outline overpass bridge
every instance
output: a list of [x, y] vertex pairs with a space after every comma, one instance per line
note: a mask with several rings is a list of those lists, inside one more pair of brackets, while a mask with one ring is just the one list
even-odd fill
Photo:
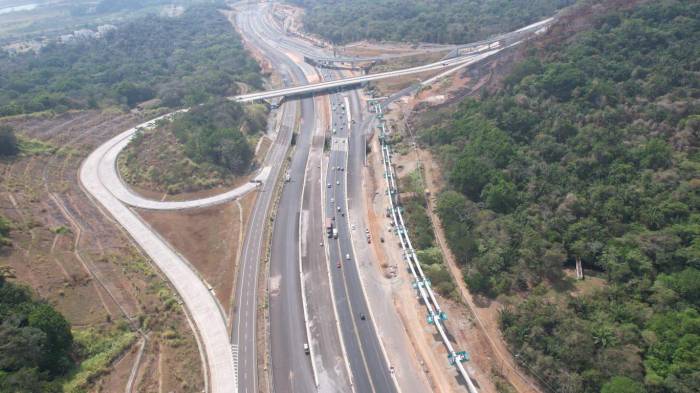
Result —
[[[425, 65], [403, 69], [315, 83], [292, 87], [252, 93], [229, 97], [230, 100], [243, 103], [264, 101], [274, 105], [279, 104], [282, 99], [359, 86], [368, 82], [420, 73], [428, 71], [447, 70], [453, 67], [464, 67], [492, 56], [504, 49], [517, 45], [531, 37], [542, 33], [554, 22], [556, 17], [540, 21], [517, 30], [491, 39], [456, 47], [446, 57], [439, 61]], [[373, 58], [368, 57], [362, 58], [316, 58], [306, 55], [304, 60], [317, 62], [344, 61], [348, 60], [355, 61], [363, 60], [368, 61]]]
[[501, 51], [502, 47], [481, 53], [448, 59], [425, 65], [399, 70], [346, 78], [342, 79], [309, 84], [287, 88], [278, 89], [261, 92], [250, 93], [231, 97], [229, 99], [240, 103], [257, 102], [282, 97], [288, 98], [294, 96], [301, 96], [326, 91], [358, 86], [368, 82], [384, 79], [403, 76], [430, 71], [449, 69], [450, 67], [476, 63]]
[[307, 54], [303, 57], [306, 63], [322, 68], [345, 69], [360, 69], [365, 70], [378, 63], [391, 59], [414, 56], [431, 52], [450, 52], [442, 59], [448, 59], [462, 56], [470, 54], [481, 53], [495, 48], [507, 46], [517, 41], [525, 39], [530, 35], [535, 34], [542, 29], [546, 29], [556, 18], [552, 17], [534, 23], [514, 31], [499, 35], [479, 41], [461, 45], [449, 45], [405, 53], [393, 54], [387, 54], [375, 56], [344, 56], [322, 57]]

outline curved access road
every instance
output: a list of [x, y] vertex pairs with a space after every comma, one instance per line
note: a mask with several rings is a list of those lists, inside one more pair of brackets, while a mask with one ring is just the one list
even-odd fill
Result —
[[[189, 314], [195, 325], [200, 347], [204, 354], [208, 376], [205, 380], [209, 385], [209, 389], [212, 393], [237, 392], [237, 383], [233, 365], [231, 348], [224, 315], [213, 295], [190, 265], [163, 240], [112, 192], [111, 183], [105, 182], [100, 168], [110, 162], [107, 156], [112, 147], [108, 141], [90, 154], [81, 166], [79, 177], [84, 189], [121, 225], [125, 228], [135, 241], [165, 275], [182, 299]], [[158, 119], [153, 119], [151, 125]], [[117, 171], [113, 165], [112, 171]]]
[[188, 111], [185, 109], [167, 114], [139, 125], [123, 132], [112, 138], [100, 146], [95, 152], [99, 159], [96, 163], [100, 181], [109, 190], [112, 195], [122, 202], [133, 207], [155, 210], [174, 210], [204, 207], [229, 201], [239, 198], [253, 190], [262, 182], [266, 180], [269, 167], [264, 167], [255, 179], [231, 190], [209, 197], [185, 201], [159, 201], [146, 198], [136, 193], [125, 184], [118, 173], [116, 162], [119, 154], [128, 144], [133, 136], [141, 129], [152, 128], [158, 120], [171, 118], [175, 114]]

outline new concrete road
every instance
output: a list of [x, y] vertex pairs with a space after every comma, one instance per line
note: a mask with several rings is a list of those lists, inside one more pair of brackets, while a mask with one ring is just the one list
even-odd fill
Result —
[[214, 296], [187, 262], [156, 234], [131, 210], [110, 191], [117, 185], [108, 182], [100, 176], [100, 168], [106, 160], [105, 156], [113, 146], [108, 143], [99, 147], [89, 155], [82, 165], [80, 171], [80, 180], [84, 188], [118, 223], [124, 227], [136, 242], [166, 276], [182, 299], [188, 312], [194, 323], [200, 347], [205, 357], [207, 373], [208, 390], [217, 393], [232, 392], [236, 390], [236, 383], [229, 339], [224, 316]]
[[270, 171], [270, 167], [266, 165], [252, 181], [233, 189], [210, 197], [184, 201], [163, 201], [146, 198], [136, 193], [122, 181], [116, 167], [116, 162], [119, 154], [128, 144], [135, 133], [142, 129], [152, 128], [158, 120], [172, 117], [175, 114], [188, 111], [185, 109], [164, 115], [127, 130], [105, 142], [100, 148], [104, 153], [100, 159], [98, 169], [100, 178], [104, 184], [108, 184], [113, 195], [122, 202], [133, 207], [155, 210], [177, 210], [209, 206], [237, 199], [256, 189], [260, 183], [265, 181]]

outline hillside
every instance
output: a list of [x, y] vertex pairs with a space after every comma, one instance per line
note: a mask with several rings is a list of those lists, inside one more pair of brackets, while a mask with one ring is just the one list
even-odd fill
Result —
[[[696, 2], [665, 1], [642, 4], [624, 12], [602, 1], [583, 6], [609, 10], [593, 21], [591, 30], [530, 46], [525, 57], [504, 80], [502, 88], [465, 101], [446, 118], [427, 113], [420, 139], [440, 160], [451, 188], [439, 195], [437, 208], [451, 248], [463, 267], [463, 274], [471, 292], [509, 304], [501, 313], [501, 328], [517, 360], [552, 392], [693, 392], [700, 383], [700, 286], [700, 155], [698, 151], [700, 128], [700, 88], [698, 54], [700, 50], [700, 5]], [[589, 279], [578, 283], [564, 272], [580, 260]]]
[[304, 7], [306, 11], [303, 21], [305, 29], [312, 33], [317, 34], [336, 44], [341, 44], [361, 40], [418, 42], [453, 44], [469, 43], [486, 38], [494, 34], [511, 31], [552, 15], [557, 10], [574, 3], [574, 0], [441, 0], [437, 1], [423, 0], [356, 0], [350, 1], [320, 0], [291, 0], [291, 3]]
[[148, 16], [126, 21], [98, 38], [75, 39], [66, 43], [52, 42], [38, 51], [15, 54], [0, 50], [0, 116], [46, 111], [63, 112], [70, 109], [83, 109], [119, 105], [130, 109], [142, 102], [157, 98], [162, 106], [175, 107], [202, 102], [213, 96], [234, 95], [238, 90], [237, 82], [243, 82], [253, 86], [260, 86], [261, 82], [258, 65], [245, 51], [239, 38], [224, 15], [214, 6], [193, 6], [177, 17]]
[[253, 162], [255, 149], [254, 142], [265, 129], [267, 122], [267, 111], [265, 107], [252, 105], [246, 106], [223, 99], [217, 99], [193, 108], [189, 112], [178, 115], [172, 122], [163, 122], [156, 128], [138, 133], [120, 156], [119, 166], [122, 176], [128, 183], [145, 190], [163, 192], [170, 194], [199, 191], [222, 186], [230, 186], [251, 171]]

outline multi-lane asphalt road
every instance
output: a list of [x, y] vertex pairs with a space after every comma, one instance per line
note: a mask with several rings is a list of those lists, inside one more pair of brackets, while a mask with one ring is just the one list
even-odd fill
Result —
[[[354, 250], [352, 245], [351, 228], [347, 218], [347, 179], [356, 171], [360, 174], [361, 168], [349, 167], [351, 154], [354, 162], [364, 153], [364, 149], [350, 148], [351, 133], [359, 133], [354, 124], [361, 124], [360, 111], [355, 112], [355, 119], [351, 118], [350, 102], [347, 96], [337, 93], [331, 95], [332, 115], [333, 119], [332, 123], [330, 151], [326, 179], [325, 215], [333, 221], [338, 231], [338, 239], [328, 239], [328, 253], [331, 264], [337, 267], [331, 270], [332, 284], [342, 338], [344, 343], [355, 389], [359, 392], [392, 392], [396, 390], [389, 366], [379, 341], [363, 291]], [[332, 77], [329, 72], [326, 77]]]
[[[395, 385], [374, 328], [356, 267], [351, 264], [354, 256], [350, 236], [350, 227], [345, 217], [345, 172], [338, 169], [347, 165], [348, 159], [347, 141], [351, 124], [347, 114], [350, 108], [346, 99], [333, 95], [329, 97], [336, 110], [332, 111], [330, 122], [337, 124], [334, 141], [345, 144], [346, 148], [332, 144], [326, 182], [333, 182], [332, 188], [320, 183], [324, 133], [329, 125], [323, 124], [318, 116], [325, 109], [320, 100], [310, 97], [299, 100], [301, 120], [295, 146], [287, 171], [290, 180], [283, 188], [274, 222], [270, 259], [269, 303], [272, 374], [274, 391], [338, 391], [349, 389], [359, 392], [395, 392]], [[275, 64], [284, 65], [298, 83], [307, 79], [302, 69], [311, 77], [315, 71], [305, 64], [279, 58], [279, 54], [295, 54], [301, 52], [297, 45], [278, 39], [284, 34], [265, 18], [264, 7], [251, 7], [238, 14], [238, 27], [246, 38], [267, 53], [276, 50], [278, 55]], [[255, 372], [253, 366], [244, 367], [245, 358], [255, 356], [243, 353], [240, 340], [237, 344], [239, 382], [241, 390], [255, 388], [255, 382], [244, 374]], [[334, 217], [339, 233], [338, 239], [324, 238], [321, 225], [323, 216]], [[302, 300], [302, 279], [309, 298], [305, 310]], [[304, 344], [312, 344], [312, 358], [304, 352]], [[322, 191], [326, 191], [324, 212], [318, 209], [323, 202]], [[321, 77], [329, 79], [334, 77], [328, 70]], [[310, 154], [315, 134], [316, 138], [314, 154]], [[337, 268], [337, 262], [342, 260], [342, 268]], [[337, 204], [341, 206], [342, 213], [337, 211]], [[305, 314], [309, 315], [309, 322], [304, 319]], [[308, 270], [299, 271], [304, 265]], [[247, 281], [240, 276], [240, 283]], [[331, 197], [336, 203], [330, 204]]]
[[[255, 204], [244, 242], [238, 277], [233, 318], [232, 346], [237, 369], [240, 392], [255, 392], [259, 391], [256, 340], [259, 334], [265, 334], [265, 327], [255, 324], [259, 302], [256, 290], [258, 279], [264, 228], [267, 224], [267, 215], [273, 195], [274, 182], [267, 182]], [[272, 369], [274, 391], [294, 391], [293, 386], [313, 387], [309, 359], [303, 354], [302, 345], [306, 338], [299, 300], [298, 274], [294, 274], [294, 265], [289, 265], [293, 257], [273, 252], [270, 256], [270, 313], [287, 322], [282, 322], [276, 318], [270, 326], [271, 331], [272, 361], [275, 366], [290, 361], [297, 363], [298, 369], [294, 375], [285, 375]], [[261, 20], [260, 9], [255, 8], [245, 8], [236, 15], [236, 24], [242, 36], [272, 62], [285, 81], [302, 84], [307, 81], [306, 76], [289, 58], [273, 47], [260, 24]], [[308, 100], [285, 102], [280, 109], [282, 113], [280, 127], [276, 142], [282, 154], [276, 156], [270, 179], [276, 179], [283, 163], [299, 117], [313, 119], [313, 104]], [[276, 215], [273, 233], [273, 250], [281, 243], [286, 245], [286, 249], [293, 248], [297, 240], [291, 231], [295, 223], [293, 215], [285, 213]], [[294, 197], [290, 190], [284, 189], [277, 212], [286, 211]], [[299, 137], [296, 141], [297, 150], [305, 144], [303, 136], [309, 134], [312, 123], [302, 120]], [[300, 159], [294, 159], [289, 170], [298, 170]], [[282, 367], [277, 369], [291, 369], [291, 367]], [[292, 269], [291, 273], [283, 269]], [[285, 384], [279, 380], [291, 382]]]

